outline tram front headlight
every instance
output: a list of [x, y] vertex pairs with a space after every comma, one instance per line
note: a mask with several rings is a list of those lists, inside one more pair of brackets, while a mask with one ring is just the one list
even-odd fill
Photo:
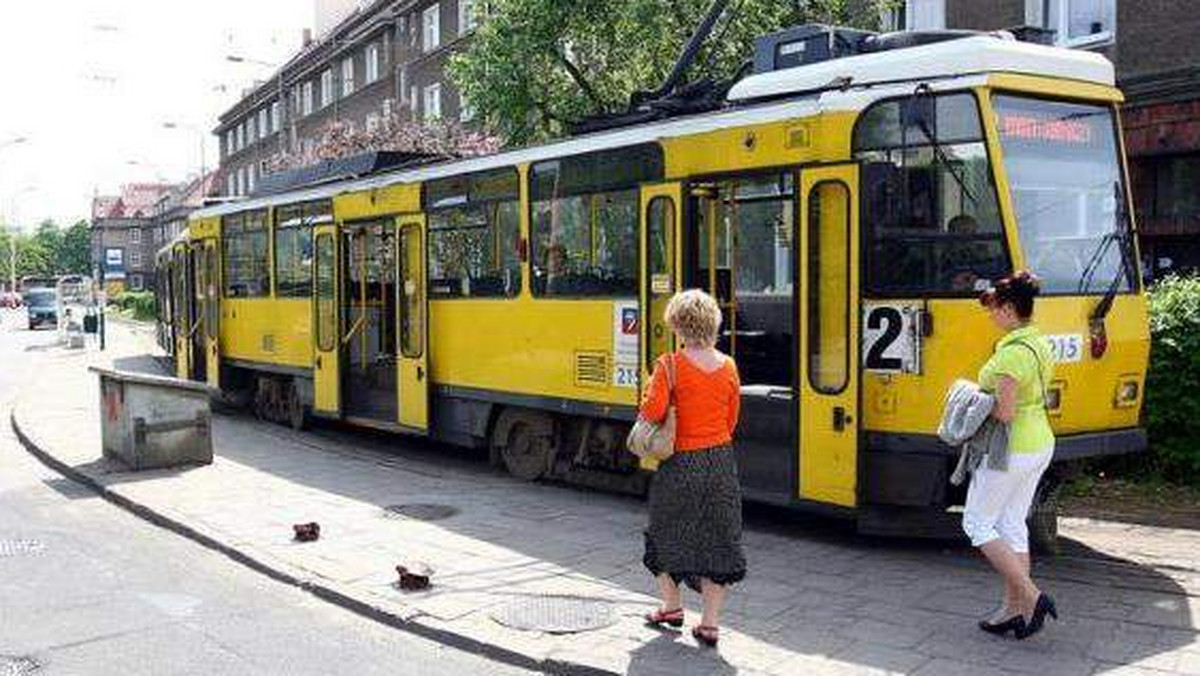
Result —
[[1138, 379], [1129, 378], [1120, 380], [1117, 387], [1114, 402], [1116, 407], [1127, 407], [1135, 405], [1138, 401], [1140, 393], [1140, 385]]

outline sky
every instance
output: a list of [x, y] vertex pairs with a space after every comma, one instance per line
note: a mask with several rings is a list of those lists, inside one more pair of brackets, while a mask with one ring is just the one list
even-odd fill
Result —
[[[256, 80], [270, 79], [274, 69], [265, 65], [229, 62], [228, 54], [272, 64], [282, 63], [300, 47], [303, 29], [313, 25], [313, 0], [64, 0], [56, 1], [0, 0], [0, 161], [0, 219], [27, 230], [47, 217], [64, 225], [89, 217], [93, 194], [114, 194], [127, 182], [179, 182], [200, 173], [202, 133], [205, 165], [210, 170], [218, 163], [218, 142], [211, 132], [220, 113], [231, 107]], [[165, 123], [175, 123], [179, 129], [164, 129]]]

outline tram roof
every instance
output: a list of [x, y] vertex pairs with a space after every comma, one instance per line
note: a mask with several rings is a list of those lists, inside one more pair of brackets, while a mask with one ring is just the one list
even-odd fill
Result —
[[747, 77], [731, 89], [729, 99], [738, 107], [589, 134], [537, 146], [514, 149], [490, 155], [431, 164], [361, 178], [211, 206], [193, 212], [193, 218], [212, 217], [406, 183], [414, 183], [482, 171], [741, 126], [811, 116], [823, 110], [857, 110], [876, 99], [911, 92], [913, 82], [924, 82], [934, 91], [983, 85], [990, 73], [1014, 73], [1066, 79], [1113, 86], [1115, 79], [1112, 63], [1100, 54], [1020, 42], [990, 34], [933, 44], [850, 57]]

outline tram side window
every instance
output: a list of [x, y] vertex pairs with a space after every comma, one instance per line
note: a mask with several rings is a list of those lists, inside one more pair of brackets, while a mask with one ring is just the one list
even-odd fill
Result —
[[661, 180], [663, 173], [662, 153], [657, 145], [649, 144], [536, 163], [531, 169], [530, 178], [533, 222], [532, 285], [534, 295], [552, 297], [633, 297], [637, 296], [639, 208], [638, 184]]
[[266, 297], [269, 293], [269, 275], [267, 219], [265, 211], [252, 211], [225, 217], [222, 223], [225, 298]]
[[310, 297], [312, 286], [313, 246], [313, 226], [332, 222], [332, 204], [328, 201], [319, 201], [280, 207], [276, 212], [276, 223], [274, 235], [274, 246], [276, 295], [280, 297]]
[[880, 296], [974, 295], [980, 282], [1007, 274], [1009, 263], [988, 154], [975, 98], [969, 92], [934, 96], [924, 95], [878, 102], [864, 112], [855, 127], [854, 156], [863, 162], [862, 221], [864, 225], [867, 292]]
[[516, 169], [502, 169], [473, 175], [455, 177], [427, 183], [425, 193], [425, 210], [428, 214], [429, 236], [429, 293], [435, 297], [514, 297], [521, 290], [519, 178]]

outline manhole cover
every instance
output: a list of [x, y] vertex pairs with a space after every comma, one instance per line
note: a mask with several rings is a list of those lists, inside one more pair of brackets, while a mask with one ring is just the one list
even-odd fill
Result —
[[28, 539], [13, 539], [11, 540], [0, 540], [0, 558], [5, 558], [14, 557], [20, 555], [37, 553], [44, 549], [44, 544], [36, 540]]
[[425, 503], [390, 505], [383, 510], [386, 517], [393, 518], [406, 518], [423, 521], [437, 521], [451, 517], [459, 513], [459, 508], [448, 505]]
[[573, 633], [600, 629], [614, 624], [616, 620], [613, 605], [608, 602], [569, 596], [537, 596], [518, 601], [501, 607], [490, 614], [494, 620], [508, 627], [521, 630], [540, 631], [554, 634]]
[[40, 667], [38, 663], [30, 658], [0, 655], [0, 676], [24, 676], [32, 673]]

